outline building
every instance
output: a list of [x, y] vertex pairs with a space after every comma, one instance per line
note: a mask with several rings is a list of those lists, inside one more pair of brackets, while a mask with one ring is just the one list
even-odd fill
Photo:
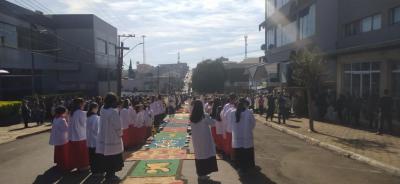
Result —
[[1, 39], [0, 56], [0, 68], [7, 70], [10, 74], [0, 76], [0, 97], [4, 99], [14, 99], [35, 94], [53, 94], [77, 92], [81, 92], [89, 95], [104, 95], [107, 91], [116, 91], [116, 61], [117, 29], [94, 15], [44, 15], [40, 12], [35, 12], [5, 1], [0, 1], [0, 35]]
[[[303, 48], [316, 46], [324, 53], [327, 59], [326, 64], [328, 72], [324, 79], [324, 88], [336, 91], [336, 95], [345, 94], [367, 98], [370, 94], [383, 95], [384, 89], [389, 89], [395, 97], [400, 97], [399, 69], [400, 61], [400, 2], [396, 0], [332, 0], [328, 1], [322, 0], [266, 0], [266, 19], [259, 27], [265, 29], [265, 44], [261, 47], [265, 51], [264, 64], [256, 67], [264, 67], [268, 74], [276, 73], [278, 77], [276, 85], [287, 85], [290, 81], [290, 55]], [[268, 78], [267, 83], [272, 81]]]
[[187, 63], [163, 64], [161, 64], [155, 67], [147, 64], [143, 64], [137, 63], [137, 68], [135, 72], [135, 78], [131, 79], [122, 79], [122, 91], [127, 92], [137, 92], [152, 93], [156, 94], [159, 93], [166, 94], [178, 92], [182, 91], [184, 87], [184, 81], [187, 74], [189, 70]]

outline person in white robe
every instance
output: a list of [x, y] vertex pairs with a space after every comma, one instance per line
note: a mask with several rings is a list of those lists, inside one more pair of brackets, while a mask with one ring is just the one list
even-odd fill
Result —
[[124, 148], [126, 149], [131, 146], [131, 142], [130, 137], [129, 127], [131, 123], [131, 116], [129, 108], [131, 104], [130, 103], [129, 99], [125, 99], [123, 102], [123, 106], [119, 113], [122, 124], [123, 134], [122, 141], [123, 139]]
[[100, 172], [98, 156], [96, 153], [96, 150], [97, 138], [99, 131], [100, 116], [97, 114], [98, 110], [98, 104], [94, 102], [92, 102], [89, 106], [87, 114], [87, 123], [86, 127], [87, 127], [86, 131], [87, 139], [87, 143], [89, 155], [89, 160], [91, 172], [94, 174], [92, 175], [98, 176], [102, 175], [101, 170]]
[[213, 172], [217, 172], [218, 168], [216, 158], [216, 154], [215, 145], [211, 134], [210, 127], [214, 124], [214, 120], [212, 120], [210, 116], [204, 113], [203, 103], [199, 100], [195, 100], [193, 106], [193, 110], [190, 116], [190, 123], [192, 130], [192, 139], [195, 156], [195, 160], [196, 170], [198, 176], [200, 180], [209, 180], [209, 174]]
[[101, 154], [101, 168], [103, 172], [106, 172], [106, 180], [116, 181], [120, 179], [114, 173], [121, 170], [124, 166], [122, 154], [124, 150], [123, 146], [122, 137], [123, 134], [121, 121], [117, 107], [118, 107], [118, 97], [114, 93], [110, 93], [106, 95], [104, 102], [104, 106], [100, 113], [100, 125], [98, 137], [96, 144], [96, 153]]
[[232, 117], [234, 121], [232, 123], [232, 144], [233, 150], [232, 154], [233, 160], [238, 168], [240, 173], [246, 173], [250, 169], [255, 167], [254, 151], [253, 134], [253, 130], [255, 127], [255, 119], [252, 111], [249, 110], [247, 101], [245, 99], [241, 99], [238, 104], [237, 109], [233, 111]]
[[68, 124], [65, 118], [66, 116], [67, 109], [65, 107], [59, 106], [54, 109], [54, 114], [55, 118], [53, 119], [51, 132], [50, 137], [49, 144], [54, 146], [54, 163], [56, 163], [58, 169], [62, 171], [67, 172], [71, 170], [72, 168], [70, 163], [68, 132]]

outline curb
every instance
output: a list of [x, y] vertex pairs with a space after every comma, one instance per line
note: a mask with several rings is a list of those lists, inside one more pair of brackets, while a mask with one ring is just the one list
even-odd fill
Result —
[[[400, 176], [400, 168], [395, 167], [391, 165], [386, 164], [377, 160], [349, 151], [339, 147], [319, 140], [296, 132], [279, 125], [267, 122], [263, 122], [261, 123], [265, 125], [292, 136], [296, 137], [312, 145], [315, 145], [326, 149], [346, 157], [362, 162], [381, 169], [391, 174], [395, 175]], [[259, 116], [255, 119], [260, 120]]]
[[36, 135], [47, 132], [51, 131], [51, 128], [43, 130], [42, 130], [35, 132], [30, 133], [22, 135], [16, 137], [15, 139], [21, 139], [35, 135]]

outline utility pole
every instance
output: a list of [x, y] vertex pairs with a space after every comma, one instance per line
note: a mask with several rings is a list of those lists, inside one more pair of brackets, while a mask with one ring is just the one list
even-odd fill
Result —
[[160, 67], [158, 64], [157, 69], [157, 90], [158, 94], [157, 92], [158, 96], [160, 93], [160, 85], [159, 87], [160, 83], [160, 73], [159, 69], [160, 71]]
[[248, 37], [247, 35], [244, 36], [245, 42], [245, 59], [247, 59], [247, 49], [248, 45], [247, 41]]
[[121, 96], [122, 84], [122, 77], [123, 63], [124, 53], [123, 55], [124, 50], [129, 50], [129, 47], [124, 47], [124, 42], [121, 41], [121, 37], [127, 38], [131, 38], [136, 36], [131, 34], [126, 35], [125, 34], [121, 35], [118, 35], [118, 41], [117, 39], [119, 46], [116, 48], [120, 51], [118, 52], [117, 65], [117, 95], [120, 96]]
[[142, 44], [143, 48], [143, 64], [146, 64], [146, 60], [145, 45], [145, 37], [147, 36], [143, 35], [142, 36], [143, 41], [142, 39], [143, 46]]
[[180, 64], [180, 52], [178, 52], [178, 59], [177, 63]]

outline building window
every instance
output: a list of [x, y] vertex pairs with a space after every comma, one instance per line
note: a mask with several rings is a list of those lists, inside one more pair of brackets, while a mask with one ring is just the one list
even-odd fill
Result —
[[396, 63], [396, 65], [395, 63], [393, 67], [392, 78], [392, 86], [393, 96], [396, 97], [400, 98], [400, 64]]
[[346, 24], [345, 29], [345, 35], [348, 36], [352, 36], [357, 34], [357, 29], [358, 25], [357, 27], [356, 22], [351, 22], [353, 23]]
[[275, 0], [267, 0], [266, 3], [266, 13], [267, 17], [271, 16], [275, 11]]
[[377, 15], [367, 17], [361, 20], [361, 32], [369, 32], [373, 30], [376, 30], [381, 29], [381, 14], [377, 14]]
[[316, 20], [316, 11], [315, 4], [312, 5], [304, 10], [300, 13], [299, 24], [299, 35], [300, 39], [304, 39], [311, 36], [315, 34]]
[[103, 54], [107, 54], [107, 42], [103, 40], [98, 38], [97, 40], [96, 38], [96, 51], [99, 53]]
[[399, 7], [393, 8], [391, 11], [391, 23], [394, 24], [400, 23], [400, 5]]
[[116, 45], [111, 43], [109, 43], [108, 46], [108, 50], [107, 50], [109, 55], [114, 56], [116, 55]]
[[276, 46], [275, 39], [275, 34], [276, 30], [275, 28], [271, 28], [267, 30], [267, 50], [268, 50]]
[[276, 0], [276, 7], [275, 5], [276, 9], [279, 9], [288, 3], [290, 0]]
[[377, 62], [365, 62], [363, 63], [358, 63], [346, 64], [344, 65], [343, 88], [343, 92], [347, 93], [353, 96], [359, 97], [366, 98], [371, 95], [379, 95], [380, 81], [380, 64]]
[[11, 25], [3, 23], [0, 22], [0, 45], [2, 45], [10, 47], [17, 48], [18, 45], [17, 32], [16, 26]]
[[288, 24], [284, 26], [279, 26], [277, 30], [277, 47], [278, 47], [292, 43], [296, 41], [297, 37], [297, 33], [296, 29], [297, 23], [296, 21], [293, 22]]

